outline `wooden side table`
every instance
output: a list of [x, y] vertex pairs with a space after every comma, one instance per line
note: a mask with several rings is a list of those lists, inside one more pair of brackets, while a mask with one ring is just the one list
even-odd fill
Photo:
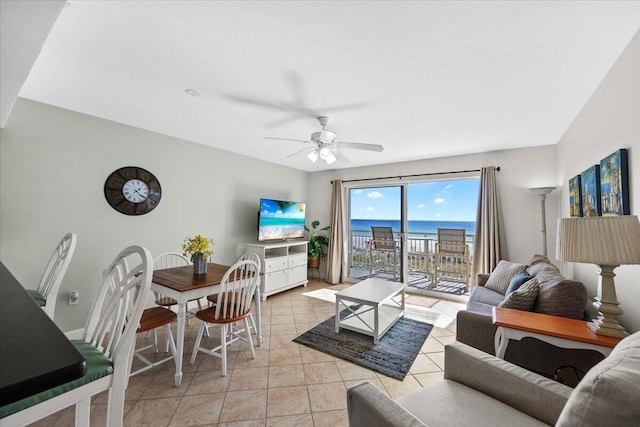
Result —
[[563, 348], [596, 350], [605, 356], [609, 355], [621, 338], [599, 335], [588, 328], [586, 321], [517, 310], [498, 307], [493, 307], [493, 324], [498, 326], [495, 337], [495, 348], [496, 356], [503, 359], [510, 339], [520, 340], [525, 337], [532, 337]]

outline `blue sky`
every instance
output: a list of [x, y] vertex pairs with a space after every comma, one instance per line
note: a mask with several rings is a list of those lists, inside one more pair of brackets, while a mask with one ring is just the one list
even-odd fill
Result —
[[[449, 221], [475, 221], [479, 183], [479, 178], [461, 180], [435, 181], [409, 184], [408, 195], [408, 220]], [[400, 219], [400, 187], [378, 187], [374, 188], [351, 189], [351, 219]]]

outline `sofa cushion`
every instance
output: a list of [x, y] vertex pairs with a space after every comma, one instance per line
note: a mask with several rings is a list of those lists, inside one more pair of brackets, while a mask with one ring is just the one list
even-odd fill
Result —
[[510, 282], [510, 283], [505, 294], [507, 296], [514, 291], [520, 288], [520, 287], [531, 279], [531, 277], [525, 269], [515, 275]]
[[566, 279], [560, 272], [557, 267], [550, 262], [547, 257], [540, 255], [535, 255], [531, 261], [527, 271], [531, 276], [537, 279], [539, 286], [539, 292], [534, 311], [540, 313], [570, 318], [582, 319], [588, 302], [588, 297], [587, 290], [581, 282]]
[[444, 380], [429, 385], [418, 391], [396, 400], [399, 404], [427, 425], [432, 426], [483, 426], [496, 425], [496, 420], [508, 420], [508, 426], [545, 426], [548, 425], [481, 392], [451, 380]]
[[578, 425], [601, 426], [638, 426], [640, 421], [640, 405], [638, 405], [638, 396], [640, 396], [640, 331], [621, 341], [607, 358], [591, 369], [587, 373], [572, 393], [559, 418], [557, 426], [574, 426]]
[[492, 272], [484, 286], [485, 288], [493, 290], [505, 296], [505, 294], [513, 277], [522, 270], [526, 269], [526, 265], [517, 263], [513, 263], [505, 260], [501, 260]]
[[504, 295], [495, 291], [488, 289], [484, 287], [475, 287], [471, 294], [469, 298], [469, 302], [473, 301], [494, 306], [496, 306], [504, 299]]
[[536, 279], [532, 278], [518, 289], [508, 295], [498, 306], [501, 307], [526, 311], [532, 311], [536, 303], [539, 291], [539, 286]]

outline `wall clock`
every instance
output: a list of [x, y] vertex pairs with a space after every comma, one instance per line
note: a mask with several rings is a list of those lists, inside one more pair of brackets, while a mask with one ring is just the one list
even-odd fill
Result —
[[159, 181], [152, 173], [142, 168], [133, 166], [128, 166], [116, 170], [109, 175], [105, 182], [104, 189], [105, 198], [110, 205], [117, 211], [127, 215], [142, 215], [147, 213], [154, 209], [159, 203], [161, 198], [161, 187]]

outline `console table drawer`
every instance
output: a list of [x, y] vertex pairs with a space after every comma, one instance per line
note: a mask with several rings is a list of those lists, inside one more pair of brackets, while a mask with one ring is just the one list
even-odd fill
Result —
[[265, 264], [264, 269], [265, 274], [268, 273], [281, 270], [288, 268], [288, 257], [279, 257], [275, 258], [270, 258], [265, 260]]
[[289, 258], [289, 268], [302, 266], [306, 266], [307, 264], [307, 255], [305, 254], [299, 254], [297, 255], [291, 255]]

